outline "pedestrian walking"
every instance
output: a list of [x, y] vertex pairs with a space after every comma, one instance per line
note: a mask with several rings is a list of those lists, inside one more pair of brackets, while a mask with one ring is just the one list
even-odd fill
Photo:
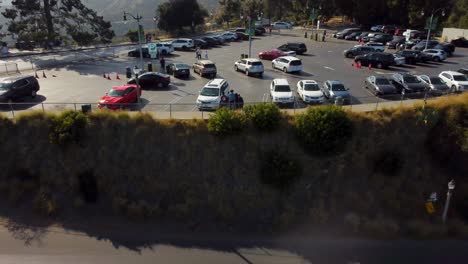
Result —
[[[205, 53], [205, 59], [208, 60], [208, 50], [206, 50]], [[200, 57], [201, 57], [201, 56], [200, 55]]]
[[199, 47], [197, 47], [196, 50], [196, 56], [197, 60], [200, 60], [201, 58], [201, 51]]

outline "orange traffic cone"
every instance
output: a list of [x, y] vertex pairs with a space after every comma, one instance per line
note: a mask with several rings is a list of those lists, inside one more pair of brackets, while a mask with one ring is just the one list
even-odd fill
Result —
[[121, 80], [121, 79], [118, 73], [116, 73], [116, 80]]
[[39, 79], [39, 77], [37, 73], [37, 70], [35, 73], [35, 78], [38, 79]]
[[43, 71], [43, 78], [47, 78], [47, 77], [45, 73], [45, 71]]

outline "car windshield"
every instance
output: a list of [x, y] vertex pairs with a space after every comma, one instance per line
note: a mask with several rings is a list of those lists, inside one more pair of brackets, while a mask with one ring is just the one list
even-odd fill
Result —
[[430, 80], [431, 83], [434, 84], [444, 84], [444, 82], [440, 79], [442, 78], [436, 77], [431, 77]]
[[184, 64], [175, 64], [175, 67], [178, 69], [187, 69], [190, 67], [188, 65]]
[[108, 96], [115, 97], [122, 97], [124, 93], [124, 91], [123, 90], [119, 90], [111, 89], [108, 94]]
[[263, 65], [262, 62], [252, 62], [252, 65], [255, 66], [262, 66]]
[[0, 90], [9, 90], [11, 86], [11, 82], [7, 82], [3, 83], [0, 83]]
[[287, 85], [278, 85], [276, 86], [275, 87], [275, 92], [291, 92], [291, 90], [289, 86]]
[[207, 68], [215, 68], [215, 65], [213, 64], [205, 64], [204, 67]]
[[212, 88], [204, 87], [201, 92], [200, 94], [203, 96], [218, 96], [219, 94], [219, 89], [217, 88]]
[[344, 91], [346, 90], [344, 86], [345, 85], [339, 84], [333, 84], [332, 87], [332, 89], [330, 90], [335, 91]]
[[390, 83], [388, 79], [384, 78], [377, 78], [375, 83], [378, 85], [389, 85]]
[[468, 81], [467, 77], [463, 75], [454, 75], [453, 77], [455, 81]]
[[404, 76], [403, 78], [405, 83], [420, 83], [420, 80], [417, 78], [413, 76]]
[[305, 84], [304, 85], [304, 90], [307, 91], [319, 91], [320, 89], [318, 85], [318, 84], [311, 83], [307, 83]]
[[301, 61], [299, 60], [294, 60], [290, 62], [290, 66], [291, 65], [295, 66], [302, 65]]

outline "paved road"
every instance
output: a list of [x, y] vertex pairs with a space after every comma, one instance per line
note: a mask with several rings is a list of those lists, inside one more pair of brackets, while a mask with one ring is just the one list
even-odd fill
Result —
[[[287, 78], [294, 88], [298, 80], [305, 79], [314, 79], [321, 82], [330, 79], [340, 79], [349, 87], [354, 98], [353, 103], [373, 103], [383, 100], [377, 99], [362, 87], [363, 79], [371, 74], [379, 74], [388, 75], [398, 71], [435, 75], [443, 70], [456, 69], [468, 64], [468, 49], [458, 49], [453, 57], [442, 63], [432, 63], [415, 66], [396, 67], [386, 70], [380, 70], [356, 69], [351, 66], [352, 61], [343, 57], [343, 50], [357, 44], [353, 42], [332, 39], [327, 42], [316, 42], [309, 39], [303, 39], [301, 30], [293, 30], [254, 39], [252, 53], [254, 55], [261, 51], [268, 50], [289, 41], [305, 41], [310, 51], [305, 55], [299, 57], [303, 60], [304, 70], [300, 75], [294, 74], [285, 74], [279, 71], [271, 69], [270, 62], [264, 61], [266, 71], [263, 78], [248, 77], [241, 73], [236, 73], [233, 69], [233, 62], [239, 58], [240, 54], [248, 52], [248, 42], [234, 42], [220, 48], [215, 48], [208, 50], [210, 59], [216, 62], [218, 67], [218, 77], [227, 79], [232, 89], [242, 94], [246, 102], [262, 102], [268, 92], [269, 83], [275, 78]], [[73, 104], [66, 105], [61, 103], [78, 103], [77, 108], [82, 103], [94, 103], [113, 86], [124, 83], [124, 67], [135, 65], [139, 63], [139, 59], [126, 57], [128, 47], [94, 50], [77, 53], [28, 57], [15, 60], [26, 73], [32, 68], [46, 68], [47, 79], [40, 78], [41, 87], [40, 96], [30, 104], [16, 107], [15, 110], [32, 109], [38, 109], [44, 107], [39, 103], [45, 103], [44, 108], [52, 109], [75, 108]], [[172, 77], [172, 84], [169, 89], [157, 91], [143, 91], [144, 111], [195, 111], [195, 101], [199, 91], [208, 80], [193, 74], [190, 80], [180, 80]], [[168, 58], [168, 62], [175, 61], [191, 64], [195, 61], [195, 53], [178, 51]], [[102, 73], [111, 73], [112, 81], [102, 78]], [[121, 73], [122, 81], [115, 80], [115, 72]], [[146, 58], [145, 63], [152, 61]]]
[[184, 263], [205, 264], [231, 263], [240, 264], [303, 264], [307, 263], [320, 264], [346, 264], [355, 263], [368, 264], [405, 263], [444, 264], [458, 264], [465, 263], [468, 258], [468, 241], [378, 241], [351, 239], [323, 239], [299, 237], [281, 237], [273, 239], [246, 239], [223, 237], [217, 239], [191, 234], [172, 236], [156, 236], [147, 239], [137, 234], [121, 236], [117, 239], [104, 236], [89, 236], [84, 233], [61, 229], [56, 227], [45, 230], [40, 230], [8, 225], [8, 229], [0, 224], [0, 263], [5, 264], [31, 263], [38, 264], [43, 264], [67, 263], [71, 264], [86, 263], [161, 263], [180, 264]]

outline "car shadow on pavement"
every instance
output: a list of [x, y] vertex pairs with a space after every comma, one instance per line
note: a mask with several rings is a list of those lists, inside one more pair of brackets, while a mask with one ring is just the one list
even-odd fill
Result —
[[5, 112], [13, 110], [14, 111], [18, 111], [27, 110], [33, 108], [38, 105], [46, 101], [46, 97], [41, 95], [37, 95], [35, 98], [31, 98], [25, 99], [18, 101], [13, 102], [11, 106], [8, 104], [1, 104], [0, 107], [0, 112]]

